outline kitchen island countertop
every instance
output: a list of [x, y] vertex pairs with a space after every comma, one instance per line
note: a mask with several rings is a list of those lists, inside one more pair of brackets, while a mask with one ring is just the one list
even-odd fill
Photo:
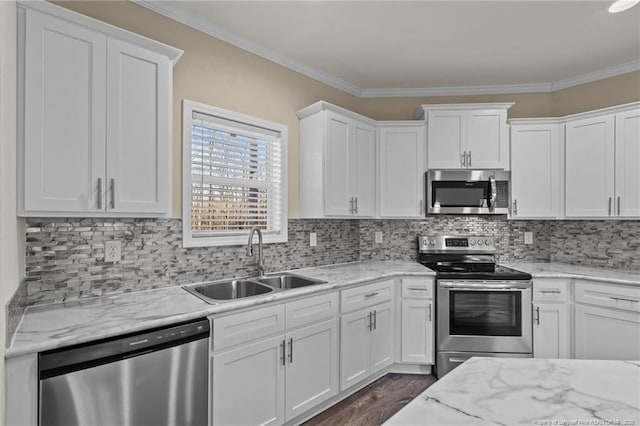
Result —
[[563, 359], [483, 358], [472, 358], [438, 381], [403, 408], [386, 422], [385, 426], [430, 425], [437, 426], [456, 425], [640, 425], [640, 361], [567, 360]]

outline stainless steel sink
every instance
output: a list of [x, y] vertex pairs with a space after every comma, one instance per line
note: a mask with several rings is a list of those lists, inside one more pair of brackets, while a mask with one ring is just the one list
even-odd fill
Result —
[[187, 286], [182, 286], [185, 290], [193, 294], [208, 303], [215, 304], [224, 301], [239, 299], [265, 294], [274, 291], [274, 289], [264, 284], [252, 280], [242, 279], [234, 279], [225, 281], [205, 283]]
[[287, 289], [303, 287], [311, 285], [323, 284], [327, 282], [325, 281], [289, 273], [283, 273], [263, 277], [255, 278], [256, 281], [276, 288]]

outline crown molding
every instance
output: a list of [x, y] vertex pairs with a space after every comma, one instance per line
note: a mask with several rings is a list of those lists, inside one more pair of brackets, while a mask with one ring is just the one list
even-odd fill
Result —
[[216, 38], [299, 73], [318, 81], [357, 97], [360, 97], [361, 89], [353, 84], [329, 74], [318, 70], [303, 63], [294, 60], [250, 40], [233, 33], [218, 26], [207, 22], [201, 18], [190, 15], [174, 9], [168, 3], [149, 0], [131, 0], [136, 4]]
[[548, 93], [640, 70], [640, 59], [550, 83], [468, 86], [417, 88], [361, 88], [349, 82], [288, 57], [246, 38], [242, 37], [219, 26], [210, 23], [200, 18], [176, 9], [167, 2], [148, 0], [130, 0], [136, 4], [216, 38], [264, 58], [289, 69], [359, 98], [413, 97], [485, 95], [527, 93]]

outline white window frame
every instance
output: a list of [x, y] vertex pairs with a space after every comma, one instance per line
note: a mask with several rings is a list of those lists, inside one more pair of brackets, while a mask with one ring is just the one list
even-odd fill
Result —
[[282, 202], [280, 220], [280, 230], [277, 234], [263, 233], [263, 243], [279, 243], [288, 241], [288, 169], [287, 165], [288, 157], [288, 126], [236, 112], [199, 103], [184, 99], [183, 106], [182, 139], [183, 143], [182, 184], [183, 247], [227, 246], [232, 245], [247, 245], [249, 231], [244, 235], [227, 235], [194, 237], [191, 230], [192, 206], [192, 165], [191, 161], [192, 147], [191, 139], [192, 135], [193, 112], [198, 112], [252, 126], [264, 128], [280, 133], [282, 174], [281, 189], [281, 198]]

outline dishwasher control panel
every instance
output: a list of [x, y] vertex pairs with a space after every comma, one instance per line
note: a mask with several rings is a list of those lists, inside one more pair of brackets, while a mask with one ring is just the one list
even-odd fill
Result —
[[137, 351], [151, 346], [155, 346], [195, 336], [198, 336], [209, 333], [209, 321], [205, 320], [194, 323], [192, 323], [138, 335], [122, 339], [122, 348], [123, 352]]

